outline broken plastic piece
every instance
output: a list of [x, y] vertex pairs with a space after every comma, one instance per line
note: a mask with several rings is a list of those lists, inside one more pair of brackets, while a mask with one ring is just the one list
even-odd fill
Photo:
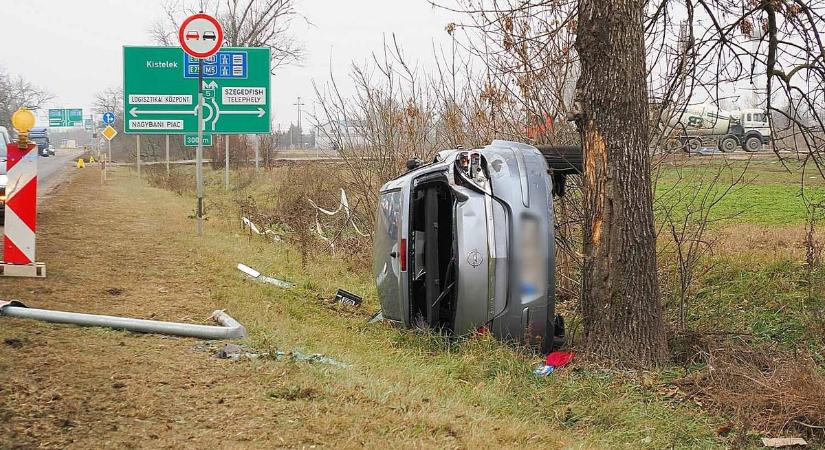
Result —
[[294, 284], [286, 281], [271, 277], [262, 275], [261, 273], [254, 269], [239, 262], [237, 268], [252, 278], [262, 282], [272, 284], [279, 287], [287, 289], [294, 287]]
[[550, 375], [555, 370], [553, 366], [544, 364], [543, 364], [534, 370], [534, 374], [537, 376], [541, 376], [541, 377]]
[[379, 310], [368, 322], [368, 324], [371, 324], [379, 322], [384, 320], [383, 311]]
[[807, 442], [801, 438], [762, 438], [762, 442], [764, 446], [774, 448], [778, 448], [794, 446], [807, 446]]
[[335, 296], [335, 301], [340, 304], [348, 304], [352, 306], [359, 306], [363, 302], [361, 297], [347, 291], [339, 288]]

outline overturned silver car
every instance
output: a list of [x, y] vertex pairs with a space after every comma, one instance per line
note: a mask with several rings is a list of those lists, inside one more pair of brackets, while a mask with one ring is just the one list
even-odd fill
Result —
[[384, 317], [411, 327], [427, 327], [458, 336], [484, 329], [503, 340], [523, 342], [547, 352], [553, 343], [555, 315], [554, 278], [553, 184], [544, 155], [535, 147], [515, 142], [495, 141], [491, 145], [477, 150], [448, 150], [440, 152], [433, 163], [419, 166], [384, 185], [381, 189], [373, 251], [373, 267]]

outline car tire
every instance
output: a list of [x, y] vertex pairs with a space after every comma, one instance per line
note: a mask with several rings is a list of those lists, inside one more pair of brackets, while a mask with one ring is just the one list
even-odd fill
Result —
[[701, 139], [697, 138], [690, 138], [687, 142], [687, 148], [689, 152], [691, 152], [695, 153], [700, 151], [702, 147], [702, 143]]
[[743, 147], [745, 151], [750, 152], [757, 152], [762, 150], [762, 140], [759, 136], [751, 135], [745, 139]]
[[727, 136], [721, 140], [719, 144], [719, 151], [726, 153], [731, 153], [735, 151], [739, 144], [736, 138], [732, 136]]

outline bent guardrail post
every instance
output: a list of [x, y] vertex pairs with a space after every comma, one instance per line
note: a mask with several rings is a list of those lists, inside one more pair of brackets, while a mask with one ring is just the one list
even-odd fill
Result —
[[239, 339], [247, 336], [245, 328], [233, 318], [221, 310], [214, 311], [211, 318], [222, 326], [213, 326], [149, 320], [110, 316], [58, 311], [30, 308], [17, 301], [6, 302], [0, 301], [0, 316], [4, 316], [31, 319], [54, 323], [101, 327], [144, 333], [152, 333], [217, 340], [224, 339]]

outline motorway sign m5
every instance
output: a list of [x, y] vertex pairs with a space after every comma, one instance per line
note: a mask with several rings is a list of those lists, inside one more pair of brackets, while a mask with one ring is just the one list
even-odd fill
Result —
[[[199, 60], [188, 55], [179, 47], [124, 47], [124, 98], [125, 112], [124, 131], [128, 134], [176, 134], [197, 133], [198, 72]], [[203, 84], [204, 100], [203, 123], [205, 133], [230, 134], [259, 134], [271, 132], [270, 117], [270, 50], [266, 48], [225, 48], [203, 60]]]

